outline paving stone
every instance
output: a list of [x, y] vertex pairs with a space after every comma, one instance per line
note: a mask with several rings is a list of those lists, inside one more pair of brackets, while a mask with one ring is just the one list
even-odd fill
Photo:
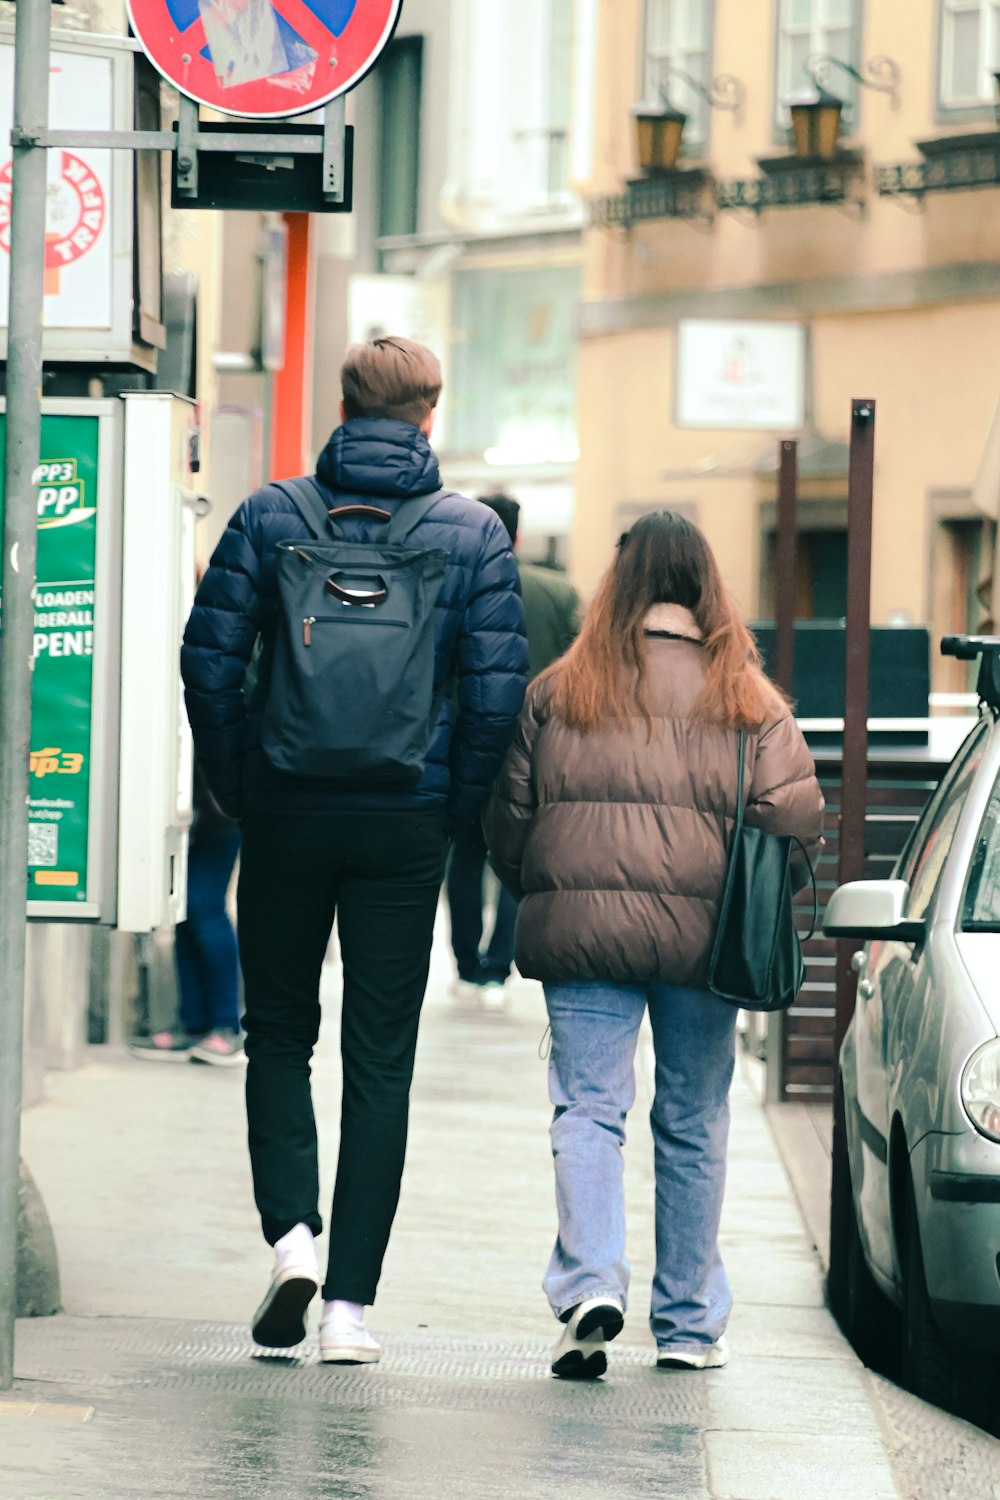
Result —
[[[714, 1500], [898, 1500], [898, 1494], [879, 1438], [855, 1439], [848, 1445], [841, 1438], [815, 1433], [776, 1433], [765, 1429], [752, 1432], [708, 1432], [706, 1436], [710, 1490]], [[766, 1423], [766, 1411], [761, 1412], [761, 1422]]]

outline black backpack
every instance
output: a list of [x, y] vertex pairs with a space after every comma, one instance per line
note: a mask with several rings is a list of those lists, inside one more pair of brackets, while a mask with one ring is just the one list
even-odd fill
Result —
[[[394, 516], [372, 505], [354, 504], [330, 511], [317, 482], [297, 478], [277, 485], [301, 514], [315, 540], [281, 542], [277, 548], [279, 627], [262, 731], [262, 747], [269, 762], [279, 771], [358, 788], [381, 784], [413, 784], [421, 777], [440, 704], [434, 693], [435, 647], [434, 613], [450, 553], [405, 546], [410, 533], [428, 516], [444, 490], [401, 503]], [[337, 521], [357, 516], [383, 523], [378, 540], [346, 542]]]

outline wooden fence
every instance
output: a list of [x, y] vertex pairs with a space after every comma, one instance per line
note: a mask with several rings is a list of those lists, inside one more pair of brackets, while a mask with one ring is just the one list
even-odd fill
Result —
[[[806, 980], [797, 1002], [784, 1016], [780, 1062], [779, 1095], [782, 1100], [832, 1101], [834, 1081], [835, 943], [819, 934], [805, 942]], [[865, 829], [866, 878], [886, 878], [949, 761], [911, 753], [896, 757], [880, 752], [869, 760], [868, 796]], [[841, 764], [840, 752], [817, 750], [814, 757], [827, 804], [824, 825], [825, 845], [817, 867], [821, 924], [827, 900], [838, 882]], [[800, 930], [807, 932], [812, 918], [811, 889], [798, 897]]]

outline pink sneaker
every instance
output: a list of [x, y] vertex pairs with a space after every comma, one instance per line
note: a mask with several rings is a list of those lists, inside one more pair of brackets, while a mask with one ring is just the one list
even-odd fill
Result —
[[128, 1044], [127, 1049], [131, 1055], [142, 1060], [166, 1062], [185, 1062], [189, 1060], [193, 1049], [203, 1038], [190, 1034], [182, 1028], [173, 1028], [160, 1031], [150, 1036], [136, 1039]]
[[237, 1032], [226, 1029], [218, 1029], [211, 1032], [190, 1049], [190, 1058], [194, 1062], [223, 1067], [237, 1066], [247, 1061], [242, 1038]]

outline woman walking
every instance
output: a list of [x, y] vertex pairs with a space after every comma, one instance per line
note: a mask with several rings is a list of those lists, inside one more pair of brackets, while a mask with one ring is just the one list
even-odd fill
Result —
[[[649, 1008], [656, 1062], [652, 1125], [655, 1150], [656, 1263], [650, 1321], [661, 1368], [703, 1369], [727, 1363], [725, 1330], [733, 1301], [717, 1243], [724, 1187], [736, 1009], [707, 991], [709, 963], [738, 797], [746, 802], [746, 824], [815, 844], [820, 838], [823, 802], [807, 747], [784, 698], [764, 676], [755, 647], [700, 530], [677, 514], [663, 512], [642, 518], [623, 538], [573, 648], [530, 687], [516, 738], [501, 775], [490, 816], [491, 856], [500, 879], [522, 903], [517, 926], [517, 964], [522, 974], [543, 980], [553, 1041], [549, 1072], [559, 1231], [544, 1285], [554, 1314], [565, 1325], [552, 1358], [553, 1374], [593, 1379], [606, 1371], [606, 1343], [621, 1331], [628, 1292], [622, 1158], [626, 1116], [635, 1098], [634, 1059], [640, 1023]], [[746, 785], [736, 787], [740, 731], [747, 732]]]

